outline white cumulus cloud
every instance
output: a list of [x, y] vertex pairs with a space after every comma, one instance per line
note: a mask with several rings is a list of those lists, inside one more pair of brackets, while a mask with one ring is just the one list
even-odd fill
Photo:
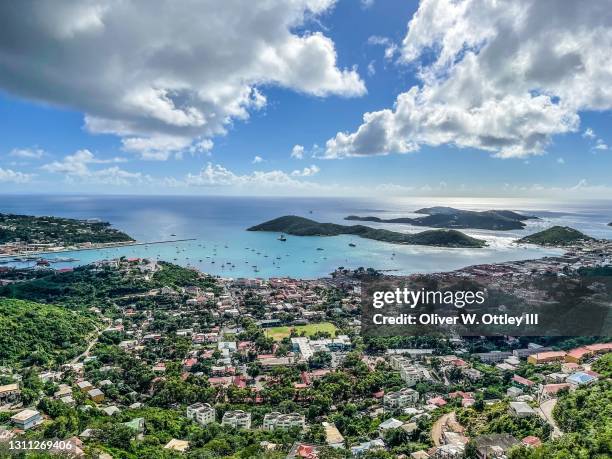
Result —
[[292, 149], [291, 156], [292, 158], [299, 159], [303, 159], [305, 149], [302, 145], [296, 144]]
[[316, 175], [319, 171], [320, 173], [320, 169], [319, 167], [315, 165], [311, 165], [310, 167], [305, 167], [301, 170], [294, 170], [291, 174], [292, 176], [297, 177], [306, 177]]
[[42, 158], [45, 154], [45, 150], [38, 148], [16, 148], [10, 151], [9, 156], [16, 157], [24, 159], [38, 159]]
[[416, 67], [420, 84], [399, 95], [393, 107], [364, 114], [362, 125], [352, 132], [340, 132], [326, 143], [326, 156], [331, 158], [409, 152], [419, 149], [421, 145], [450, 145], [487, 151], [499, 157], [522, 157], [543, 153], [554, 135], [577, 131], [580, 123], [579, 112], [586, 110], [612, 110], [612, 14], [612, 1], [586, 2], [564, 2], [562, 8], [556, 0], [518, 0], [510, 3], [493, 0], [422, 0], [408, 27], [400, 52], [400, 63]]
[[74, 154], [65, 156], [62, 161], [54, 161], [44, 165], [40, 168], [48, 172], [62, 174], [70, 181], [78, 180], [85, 183], [97, 183], [119, 185], [127, 185], [135, 182], [140, 183], [150, 178], [139, 172], [130, 172], [115, 166], [98, 169], [91, 169], [89, 165], [96, 164], [108, 164], [124, 162], [123, 158], [102, 159], [96, 158], [94, 154], [86, 149], [75, 151]]
[[0, 182], [25, 183], [30, 182], [34, 175], [12, 170], [13, 169], [5, 169], [0, 166]]
[[77, 4], [69, 0], [46, 2], [24, 0], [17, 2], [0, 2], [0, 14], [4, 27], [0, 28], [0, 89], [18, 96], [77, 109], [85, 113], [85, 126], [90, 132], [115, 134], [121, 137], [125, 149], [148, 159], [166, 159], [176, 152], [194, 147], [194, 151], [207, 151], [206, 142], [215, 135], [222, 135], [233, 121], [247, 119], [250, 113], [265, 106], [267, 99], [260, 89], [272, 85], [320, 97], [331, 95], [358, 96], [366, 93], [365, 85], [355, 69], [338, 67], [335, 43], [321, 32], [307, 30], [310, 24], [316, 25], [316, 19], [333, 8], [335, 0], [297, 0], [245, 2], [241, 0], [189, 0], [178, 2], [167, 0], [90, 0]]

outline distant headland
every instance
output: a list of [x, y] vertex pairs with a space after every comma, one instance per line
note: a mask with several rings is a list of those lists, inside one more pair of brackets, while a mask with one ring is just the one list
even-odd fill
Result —
[[413, 234], [408, 234], [381, 229], [372, 228], [362, 225], [354, 225], [348, 226], [329, 223], [321, 223], [302, 217], [289, 215], [277, 218], [249, 228], [248, 231], [263, 231], [284, 233], [296, 236], [322, 236], [353, 235], [369, 239], [397, 244], [418, 245], [458, 248], [481, 248], [487, 244], [484, 240], [474, 238], [455, 230], [431, 230]]
[[504, 210], [471, 211], [458, 209], [450, 207], [430, 207], [419, 209], [414, 213], [427, 215], [426, 216], [414, 218], [405, 217], [389, 219], [382, 219], [378, 217], [370, 216], [363, 217], [352, 215], [345, 218], [345, 220], [357, 221], [367, 221], [385, 223], [397, 223], [439, 228], [465, 229], [467, 228], [493, 230], [513, 230], [525, 228], [524, 220], [535, 219], [539, 218], [534, 216], [523, 215], [513, 211]]
[[529, 243], [544, 246], [566, 246], [583, 242], [594, 241], [595, 239], [575, 229], [564, 226], [554, 226], [547, 229], [519, 239], [517, 242], [522, 243]]

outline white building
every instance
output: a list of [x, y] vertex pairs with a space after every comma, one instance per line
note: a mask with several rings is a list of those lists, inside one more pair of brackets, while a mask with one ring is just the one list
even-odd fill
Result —
[[224, 413], [222, 420], [222, 425], [226, 425], [231, 426], [235, 428], [239, 428], [248, 429], [251, 427], [251, 413], [248, 413], [241, 410], [237, 410], [233, 411], [228, 411]]
[[263, 429], [267, 430], [282, 429], [289, 429], [293, 427], [299, 427], [303, 429], [305, 426], [305, 416], [298, 413], [283, 414], [278, 412], [272, 412], [265, 414], [263, 422]]
[[419, 396], [418, 392], [413, 389], [409, 388], [404, 388], [399, 391], [390, 393], [385, 395], [383, 400], [385, 405], [394, 408], [402, 408], [408, 406], [414, 406], [418, 402]]
[[206, 403], [196, 403], [187, 407], [186, 414], [188, 418], [193, 420], [202, 425], [206, 425], [215, 422], [216, 416], [215, 410], [210, 404]]

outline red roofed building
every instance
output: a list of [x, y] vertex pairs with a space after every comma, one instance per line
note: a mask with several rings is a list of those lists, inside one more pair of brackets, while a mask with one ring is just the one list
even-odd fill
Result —
[[190, 371], [192, 366], [193, 366], [197, 363], [197, 359], [193, 358], [188, 358], [190, 359], [185, 359], [183, 362], [183, 369], [186, 371]]
[[515, 374], [512, 379], [513, 383], [522, 387], [527, 388], [531, 388], [535, 384], [534, 382], [530, 380]]
[[323, 377], [331, 372], [329, 369], [316, 369], [318, 370], [314, 370], [310, 373], [310, 377], [313, 379], [318, 379]]
[[570, 350], [565, 357], [566, 362], [576, 363], [580, 363], [583, 359], [592, 355], [593, 351], [590, 350], [584, 347], [578, 348]]
[[548, 352], [543, 352], [535, 354], [528, 356], [528, 363], [536, 364], [540, 364], [558, 361], [564, 360], [565, 356], [566, 356], [566, 352], [562, 351], [550, 351]]
[[533, 447], [539, 447], [542, 443], [540, 439], [538, 437], [534, 436], [528, 436], [522, 439], [522, 444], [526, 446]]
[[435, 398], [428, 399], [427, 402], [429, 404], [434, 405], [440, 407], [444, 406], [448, 403], [441, 397], [433, 397]]
[[612, 351], [612, 343], [596, 343], [598, 344], [594, 344], [586, 346], [584, 347], [591, 351], [595, 353], [601, 353], [608, 352]]
[[559, 391], [570, 388], [570, 383], [558, 383], [556, 384], [549, 384], [542, 386], [540, 399], [547, 400], [555, 396]]
[[233, 384], [239, 388], [246, 388], [247, 384], [246, 383], [246, 377], [245, 377], [241, 375], [239, 376], [235, 376], [233, 379]]

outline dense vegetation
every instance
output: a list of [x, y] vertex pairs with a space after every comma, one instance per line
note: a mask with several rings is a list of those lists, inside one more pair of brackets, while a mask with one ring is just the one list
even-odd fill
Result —
[[517, 242], [524, 243], [530, 243], [545, 246], [563, 246], [594, 239], [584, 234], [579, 231], [569, 227], [554, 226], [547, 229], [522, 238]]
[[449, 207], [432, 207], [418, 210], [414, 213], [427, 214], [423, 217], [413, 218], [404, 217], [404, 218], [383, 219], [371, 216], [363, 217], [351, 215], [345, 218], [346, 220], [379, 222], [384, 223], [398, 223], [440, 228], [470, 228], [496, 230], [506, 230], [521, 229], [525, 227], [523, 221], [538, 217], [526, 216], [514, 212], [505, 210], [471, 211], [457, 209]]
[[349, 226], [330, 223], [321, 223], [298, 216], [285, 216], [248, 228], [249, 231], [269, 231], [280, 232], [298, 236], [322, 236], [353, 235], [369, 239], [398, 244], [421, 245], [448, 247], [471, 247], [480, 248], [486, 245], [485, 241], [468, 236], [456, 230], [434, 230], [413, 234], [408, 234], [373, 228], [361, 225], [353, 225]]
[[95, 330], [95, 321], [81, 313], [64, 309], [59, 307], [11, 299], [0, 298], [0, 365], [17, 364], [25, 366], [34, 365], [46, 365], [52, 363], [62, 363], [79, 354], [87, 344], [86, 337]]
[[542, 447], [537, 449], [521, 448], [511, 452], [510, 459], [602, 459], [611, 457], [612, 449], [612, 383], [608, 381], [602, 381], [594, 385], [563, 394], [554, 409], [553, 414], [561, 430], [565, 432], [561, 438], [543, 443]]
[[126, 234], [111, 227], [109, 222], [76, 220], [72, 219], [46, 216], [40, 217], [22, 215], [0, 214], [0, 243], [14, 242], [18, 240], [30, 243], [50, 243], [60, 245], [68, 245], [88, 242], [95, 243], [126, 242], [134, 241], [131, 237]]
[[30, 270], [15, 270], [2, 276], [15, 278], [21, 276], [27, 280], [0, 287], [0, 296], [49, 303], [60, 304], [78, 308], [94, 306], [100, 308], [122, 303], [126, 301], [133, 302], [143, 295], [141, 301], [146, 301], [146, 293], [153, 289], [158, 289], [166, 286], [173, 287], [197, 286], [203, 288], [215, 288], [215, 282], [213, 278], [200, 276], [195, 271], [165, 262], [158, 263], [161, 269], [157, 271], [146, 281], [138, 271], [133, 272], [128, 269], [120, 270], [111, 267], [88, 265], [76, 268], [72, 271], [59, 273], [51, 270], [38, 271]]
[[592, 370], [598, 373], [603, 377], [608, 378], [612, 378], [612, 353], [608, 353], [594, 362], [592, 366]]

